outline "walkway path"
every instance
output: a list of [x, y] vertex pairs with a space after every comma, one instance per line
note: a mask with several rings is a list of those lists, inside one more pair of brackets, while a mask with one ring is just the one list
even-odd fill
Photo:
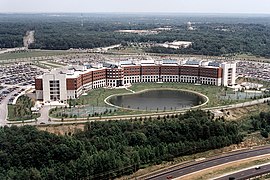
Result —
[[134, 93], [136, 92], [130, 89], [127, 88], [129, 87], [125, 87], [126, 90], [131, 92]]

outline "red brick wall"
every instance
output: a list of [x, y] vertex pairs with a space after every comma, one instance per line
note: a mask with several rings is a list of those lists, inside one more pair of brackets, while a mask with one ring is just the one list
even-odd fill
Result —
[[141, 67], [142, 71], [142, 75], [159, 75], [159, 66], [143, 66]]
[[43, 90], [43, 86], [42, 79], [35, 79], [35, 89], [38, 90]]
[[160, 70], [161, 68], [161, 75], [178, 75], [179, 73], [179, 66], [161, 66]]
[[66, 84], [67, 90], [76, 90], [76, 79], [74, 78], [70, 79], [66, 79]]
[[131, 66], [129, 67], [124, 67], [124, 75], [127, 76], [133, 76], [140, 75], [140, 73], [141, 67], [139, 66]]
[[195, 76], [199, 76], [199, 67], [184, 66], [182, 66], [180, 70], [180, 74], [183, 75]]
[[93, 71], [93, 81], [105, 79], [106, 77], [106, 69], [100, 69], [102, 70], [97, 70]]
[[85, 74], [82, 75], [82, 83], [85, 84], [92, 82], [92, 76], [93, 72], [91, 72], [93, 71], [89, 72]]
[[123, 70], [122, 69], [112, 68], [111, 69], [107, 69], [106, 71], [106, 75], [107, 79], [118, 79], [123, 78], [124, 74], [123, 75]]

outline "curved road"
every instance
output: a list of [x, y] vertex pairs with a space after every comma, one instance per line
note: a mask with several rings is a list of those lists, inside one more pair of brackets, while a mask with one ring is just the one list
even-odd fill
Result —
[[142, 179], [151, 180], [162, 180], [170, 178], [178, 178], [204, 169], [209, 168], [231, 162], [248, 158], [264, 155], [270, 154], [270, 145], [258, 148], [251, 150], [246, 150], [238, 152], [234, 152], [227, 155], [201, 161], [200, 162], [190, 163], [185, 165], [181, 165], [177, 167], [175, 167], [162, 171], [161, 171], [156, 174], [144, 178]]
[[240, 171], [238, 171], [238, 172], [223, 176], [215, 179], [216, 180], [228, 180], [230, 178], [235, 178], [235, 180], [241, 180], [250, 179], [248, 178], [259, 176], [265, 174], [270, 173], [270, 164], [266, 164], [268, 165], [264, 165], [258, 166], [259, 168], [254, 167]]
[[[8, 118], [8, 104], [9, 100], [14, 94], [19, 92], [20, 89], [21, 91], [21, 86], [19, 89], [15, 90], [12, 92], [8, 94], [7, 95], [2, 101], [0, 104], [0, 127], [3, 126], [7, 125], [8, 123], [7, 116]], [[9, 86], [5, 88], [0, 91], [1, 92], [8, 89], [8, 87], [16, 87], [14, 86]]]

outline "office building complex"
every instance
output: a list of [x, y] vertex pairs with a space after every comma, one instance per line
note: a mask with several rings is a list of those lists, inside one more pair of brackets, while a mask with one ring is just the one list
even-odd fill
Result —
[[46, 73], [41, 76], [35, 78], [36, 97], [38, 100], [49, 101], [55, 101], [57, 100], [66, 102], [69, 99], [75, 99], [85, 92], [94, 89], [105, 87], [112, 88], [129, 85], [133, 83], [163, 82], [182, 83], [187, 83], [202, 84], [218, 86], [226, 86], [235, 85], [236, 63], [226, 63], [192, 60], [185, 61], [171, 60], [142, 60], [140, 61], [122, 61], [114, 63], [103, 63], [95, 65], [82, 65], [84, 66], [75, 65], [53, 70], [49, 73]]

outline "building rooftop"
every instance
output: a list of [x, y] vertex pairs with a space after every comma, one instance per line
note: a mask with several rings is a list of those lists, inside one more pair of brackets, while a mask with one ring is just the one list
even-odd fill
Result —
[[184, 65], [200, 65], [201, 64], [201, 60], [187, 60]]
[[127, 60], [128, 61], [120, 61], [119, 64], [120, 66], [125, 65], [133, 65], [135, 64], [131, 61]]
[[177, 60], [166, 59], [161, 62], [164, 64], [177, 64], [178, 65], [179, 64]]
[[219, 67], [220, 67], [220, 63], [218, 62], [210, 62], [209, 61], [208, 66]]
[[103, 67], [110, 68], [117, 68], [119, 67], [115, 64], [110, 62], [105, 62], [104, 64], [103, 62]]

